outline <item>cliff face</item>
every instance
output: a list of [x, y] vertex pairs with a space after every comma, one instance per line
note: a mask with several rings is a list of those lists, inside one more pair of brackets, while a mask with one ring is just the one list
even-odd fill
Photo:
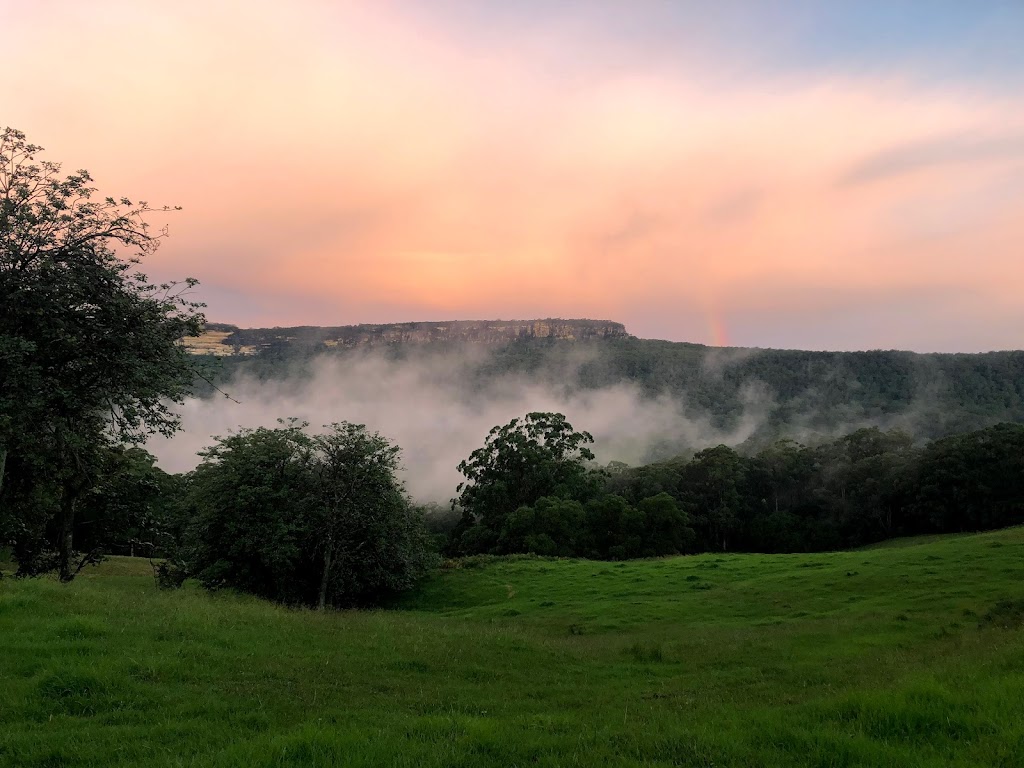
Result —
[[623, 324], [610, 321], [578, 319], [538, 319], [540, 320], [414, 322], [408, 323], [330, 327], [310, 327], [243, 329], [223, 324], [209, 324], [202, 336], [185, 339], [185, 346], [194, 354], [253, 354], [263, 349], [280, 345], [317, 346], [350, 348], [400, 344], [419, 344], [447, 342], [499, 345], [523, 338], [549, 338], [577, 340], [624, 337], [628, 335]]

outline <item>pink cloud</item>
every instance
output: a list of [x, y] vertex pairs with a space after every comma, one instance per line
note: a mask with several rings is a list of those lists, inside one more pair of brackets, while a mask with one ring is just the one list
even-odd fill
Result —
[[[694, 327], [692, 312], [739, 317], [802, 314], [811, 325], [837, 289], [867, 309], [877, 297], [951, 288], [963, 294], [961, 313], [1005, 324], [1024, 277], [1024, 174], [1024, 109], [1016, 98], [951, 90], [924, 91], [896, 79], [770, 79], [713, 85], [696, 70], [658, 68], [586, 76], [543, 69], [553, 45], [573, 46], [555, 34], [486, 51], [459, 47], [441, 25], [432, 27], [387, 5], [306, 3], [301, 13], [275, 3], [88, 4], [52, 2], [16, 16], [11, 57], [34, 61], [33, 76], [15, 82], [3, 116], [69, 166], [90, 168], [105, 191], [185, 206], [171, 221], [173, 235], [152, 265], [162, 275], [190, 274], [244, 294], [271, 296], [263, 323], [296, 322], [304, 307], [317, 307], [304, 322], [330, 323], [416, 319], [403, 311], [438, 317], [562, 315], [650, 319], [649, 306], [663, 307], [663, 336], [707, 340], [708, 326]], [[925, 349], [943, 329], [924, 328], [906, 342]], [[733, 335], [741, 342], [760, 343], [754, 325]]]

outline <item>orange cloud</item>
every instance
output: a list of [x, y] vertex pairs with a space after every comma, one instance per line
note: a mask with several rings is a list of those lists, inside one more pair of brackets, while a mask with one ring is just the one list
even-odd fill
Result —
[[[2, 55], [34, 62], [32, 76], [13, 84], [4, 117], [72, 166], [88, 166], [106, 190], [185, 206], [171, 221], [173, 236], [154, 261], [153, 269], [280, 300], [296, 309], [262, 322], [292, 322], [307, 301], [333, 308], [305, 321], [327, 323], [413, 319], [378, 314], [382, 306], [445, 317], [550, 315], [629, 316], [664, 306], [664, 336], [705, 340], [707, 326], [677, 325], [672, 308], [724, 313], [821, 311], [822, 297], [841, 289], [868, 304], [876, 297], [924, 288], [960, 290], [969, 313], [1013, 312], [1024, 274], [1024, 107], [1017, 98], [861, 78], [781, 78], [713, 84], [694, 70], [660, 68], [641, 72], [543, 73], [544, 44], [515, 42], [486, 53], [460, 47], [441, 24], [432, 28], [388, 5], [305, 3], [302, 12], [270, 2], [144, 4], [50, 2], [15, 17], [14, 46]], [[226, 308], [212, 307], [211, 315], [228, 321]]]

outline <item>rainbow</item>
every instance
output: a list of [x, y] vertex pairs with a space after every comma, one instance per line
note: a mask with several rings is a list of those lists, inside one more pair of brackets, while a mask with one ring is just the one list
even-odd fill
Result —
[[718, 347], [730, 346], [727, 329], [723, 313], [717, 308], [708, 310], [707, 317], [711, 345]]

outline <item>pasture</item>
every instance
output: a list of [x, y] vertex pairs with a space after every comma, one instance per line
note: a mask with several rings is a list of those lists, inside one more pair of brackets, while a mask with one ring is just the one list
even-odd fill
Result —
[[147, 561], [116, 557], [64, 587], [52, 580], [0, 579], [0, 765], [24, 768], [106, 766], [775, 766], [1019, 766], [1024, 754], [1024, 528], [904, 541], [857, 551], [804, 555], [706, 555], [617, 563], [529, 558], [475, 558], [445, 569], [383, 610], [321, 613], [292, 609], [233, 594], [207, 594], [189, 582], [182, 591], [158, 592]]

